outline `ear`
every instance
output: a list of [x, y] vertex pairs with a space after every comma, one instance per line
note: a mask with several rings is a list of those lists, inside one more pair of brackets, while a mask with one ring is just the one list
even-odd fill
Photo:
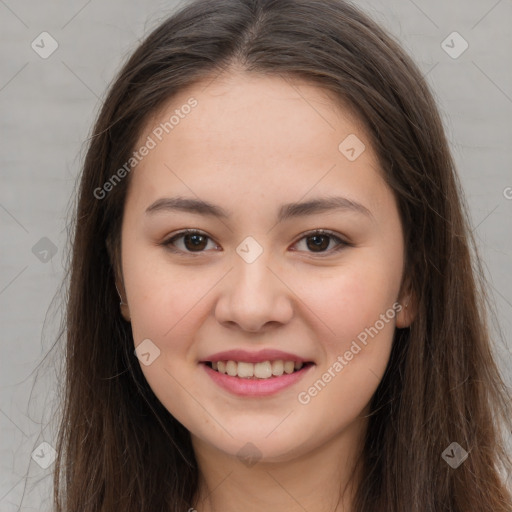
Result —
[[127, 305], [126, 294], [124, 288], [124, 284], [116, 279], [116, 288], [118, 292], [120, 299], [120, 310], [123, 317], [127, 322], [131, 322], [131, 317], [128, 304]]
[[399, 301], [402, 307], [401, 311], [397, 314], [396, 321], [396, 328], [409, 328], [417, 313], [417, 308], [416, 301], [411, 297], [405, 299], [405, 301]]
[[111, 266], [113, 268], [114, 274], [115, 287], [120, 300], [120, 311], [125, 321], [129, 322], [131, 321], [131, 317], [127, 301], [123, 278], [122, 277], [122, 271], [120, 263], [120, 259], [116, 249], [116, 246], [111, 237], [109, 235], [106, 240], [106, 246]]
[[396, 328], [408, 328], [416, 317], [418, 310], [418, 301], [416, 295], [409, 284], [405, 285], [400, 295], [398, 301], [401, 307], [396, 317]]

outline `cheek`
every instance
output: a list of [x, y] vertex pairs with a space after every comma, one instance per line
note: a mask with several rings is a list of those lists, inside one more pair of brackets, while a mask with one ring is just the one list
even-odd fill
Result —
[[[353, 340], [359, 337], [364, 339], [364, 333], [378, 322], [377, 327], [387, 339], [392, 335], [396, 316], [393, 306], [399, 286], [399, 277], [394, 270], [377, 265], [372, 265], [361, 258], [360, 262], [336, 269], [328, 279], [316, 280], [312, 278], [302, 278], [298, 294], [320, 321], [317, 325], [323, 325], [323, 338], [326, 350], [331, 353], [347, 350]], [[386, 316], [383, 324], [381, 314]]]
[[181, 271], [173, 271], [169, 265], [152, 262], [150, 258], [139, 258], [133, 253], [124, 260], [126, 274], [125, 283], [127, 287], [133, 337], [135, 347], [147, 339], [151, 340], [159, 351], [159, 355], [147, 367], [141, 360], [140, 365], [146, 380], [158, 399], [178, 420], [187, 424], [191, 418], [198, 418], [203, 422], [211, 421], [194, 400], [190, 400], [190, 393], [194, 396], [200, 396], [200, 390], [195, 392], [190, 378], [192, 366], [195, 362], [194, 343], [198, 327], [204, 320], [203, 316], [208, 314], [205, 308], [206, 301], [201, 300], [218, 279], [216, 275], [204, 275], [200, 278], [193, 270]]
[[180, 273], [164, 275], [154, 273], [137, 282], [134, 277], [131, 290], [132, 294], [128, 297], [130, 309], [132, 329], [135, 342], [145, 338], [153, 339], [162, 348], [169, 349], [176, 353], [185, 346], [186, 336], [192, 325], [199, 322], [198, 316], [202, 314], [201, 299], [213, 284], [209, 284], [210, 279], [206, 277], [200, 280], [187, 279]]
[[394, 308], [393, 284], [381, 281], [380, 286], [375, 286], [377, 276], [370, 273], [354, 273], [332, 281], [332, 287], [323, 290], [323, 299], [315, 303], [312, 295], [311, 309], [318, 311], [323, 320], [335, 334], [323, 330], [325, 336], [322, 340], [325, 358], [313, 377], [304, 382], [298, 400], [304, 410], [304, 429], [318, 430], [318, 418], [322, 418], [322, 428], [326, 432], [335, 432], [340, 428], [340, 424], [348, 423], [360, 415], [373, 396], [382, 378], [389, 360], [395, 328], [396, 308]]
[[159, 251], [144, 249], [143, 243], [131, 237], [129, 231], [123, 241], [124, 246], [123, 259], [123, 274], [131, 320], [131, 324], [135, 345], [148, 338], [153, 341], [160, 347], [165, 334], [172, 328], [185, 313], [186, 301], [178, 300], [179, 292], [184, 284], [180, 282], [179, 276], [173, 276], [164, 271], [164, 266], [151, 255]]

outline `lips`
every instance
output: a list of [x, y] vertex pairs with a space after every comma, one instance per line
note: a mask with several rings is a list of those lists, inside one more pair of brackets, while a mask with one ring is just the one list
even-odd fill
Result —
[[221, 387], [237, 395], [246, 396], [262, 396], [271, 395], [292, 385], [304, 376], [315, 363], [295, 354], [272, 349], [265, 349], [257, 352], [252, 352], [241, 350], [233, 350], [216, 353], [209, 356], [200, 362], [205, 369], [207, 374]]
[[207, 362], [230, 361], [256, 363], [280, 360], [306, 363], [312, 361], [295, 354], [274, 349], [264, 349], [257, 352], [251, 352], [239, 349], [237, 349], [215, 353], [209, 356], [200, 361], [205, 363]]

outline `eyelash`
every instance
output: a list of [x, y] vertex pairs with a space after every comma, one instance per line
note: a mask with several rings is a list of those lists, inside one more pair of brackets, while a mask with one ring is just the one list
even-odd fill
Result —
[[[330, 250], [316, 253], [311, 251], [310, 254], [317, 255], [330, 255], [338, 252], [346, 247], [352, 246], [353, 245], [345, 241], [331, 231], [322, 229], [317, 229], [304, 233], [297, 241], [294, 245], [303, 239], [315, 236], [327, 236], [335, 240], [338, 244], [335, 248]], [[170, 251], [182, 255], [191, 256], [195, 257], [204, 254], [205, 250], [196, 252], [190, 251], [184, 251], [173, 247], [173, 243], [177, 240], [189, 234], [195, 234], [203, 236], [213, 241], [207, 234], [199, 230], [193, 229], [186, 229], [175, 234], [160, 244]]]

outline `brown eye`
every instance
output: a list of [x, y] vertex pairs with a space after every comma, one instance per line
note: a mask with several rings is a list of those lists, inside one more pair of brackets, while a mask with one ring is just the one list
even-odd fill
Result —
[[194, 251], [199, 250], [203, 250], [206, 246], [207, 237], [203, 235], [199, 234], [186, 234], [183, 238], [184, 246], [189, 250]]
[[308, 242], [307, 243], [308, 248], [312, 250], [313, 252], [317, 252], [322, 251], [328, 248], [330, 241], [330, 237], [326, 235], [315, 235], [307, 237]]
[[[351, 245], [350, 243], [346, 242], [331, 232], [323, 230], [318, 230], [308, 233], [299, 240], [296, 245], [300, 245], [305, 240], [305, 249], [300, 249], [310, 253], [325, 254], [333, 253]], [[334, 246], [330, 247], [333, 240], [334, 242]]]
[[204, 252], [211, 240], [206, 234], [196, 230], [187, 230], [175, 235], [161, 244], [170, 250], [170, 251], [178, 253], [187, 254], [195, 253], [198, 255], [203, 252]]
[[[209, 236], [199, 231], [191, 229], [184, 231], [173, 236], [161, 244], [171, 251], [183, 255], [199, 255], [207, 250], [208, 244], [211, 241], [216, 249], [218, 247]], [[306, 249], [300, 249], [310, 253], [325, 254], [334, 253], [342, 249], [352, 245], [332, 233], [324, 230], [317, 230], [306, 234], [294, 245], [300, 245], [301, 242], [305, 241]], [[332, 242], [334, 242], [334, 247], [330, 247]]]

